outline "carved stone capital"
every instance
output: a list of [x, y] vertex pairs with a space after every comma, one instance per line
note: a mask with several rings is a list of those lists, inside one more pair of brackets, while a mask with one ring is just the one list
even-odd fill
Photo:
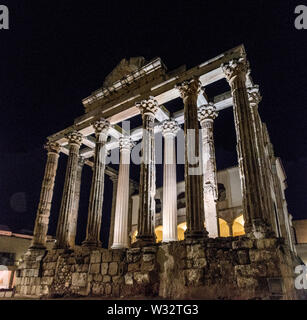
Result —
[[158, 102], [153, 98], [155, 97], [149, 97], [149, 99], [145, 100], [140, 101], [142, 102], [137, 102], [135, 105], [140, 111], [142, 115], [149, 115], [155, 117], [156, 112], [157, 113], [159, 106]]
[[48, 141], [44, 146], [44, 147], [47, 151], [49, 153], [54, 153], [59, 154], [61, 148], [59, 144], [57, 143]]
[[169, 134], [173, 135], [175, 136], [179, 130], [179, 125], [177, 121], [173, 119], [169, 119], [164, 121], [161, 126], [162, 128], [162, 135], [165, 136]]
[[256, 85], [255, 86], [247, 88], [247, 90], [249, 102], [252, 107], [257, 105], [261, 102], [262, 98], [260, 94], [259, 87], [260, 86]]
[[120, 137], [119, 140], [119, 144], [120, 152], [124, 151], [125, 150], [129, 151], [133, 148], [135, 144], [130, 137], [124, 136], [125, 137]]
[[86, 159], [85, 157], [79, 156], [78, 161], [78, 165], [81, 167], [83, 167], [85, 163]]
[[68, 138], [69, 144], [76, 144], [80, 146], [82, 142], [82, 139], [83, 135], [77, 131], [73, 131], [69, 133], [66, 136], [67, 140]]
[[221, 67], [223, 71], [225, 74], [226, 79], [230, 82], [236, 77], [239, 76], [245, 77], [249, 69], [249, 66], [247, 60], [244, 58], [246, 57], [240, 57], [242, 58], [230, 60], [229, 62], [225, 63], [222, 64]]
[[201, 83], [198, 78], [199, 77], [195, 77], [189, 80], [186, 80], [179, 84], [175, 85], [175, 88], [178, 89], [183, 100], [184, 99], [188, 97], [193, 96], [197, 97], [198, 93], [199, 94], [201, 87]]
[[208, 103], [210, 104], [202, 105], [198, 110], [198, 120], [200, 121], [201, 125], [204, 121], [209, 120], [213, 121], [218, 115], [218, 113], [214, 104], [212, 103]]
[[102, 133], [107, 134], [111, 126], [109, 121], [103, 118], [100, 119], [96, 121], [92, 124], [95, 130], [96, 135], [97, 134]]

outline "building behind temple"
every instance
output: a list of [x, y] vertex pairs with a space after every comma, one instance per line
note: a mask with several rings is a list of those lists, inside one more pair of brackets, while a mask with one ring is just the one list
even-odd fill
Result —
[[[86, 296], [90, 295], [114, 297], [157, 296], [168, 298], [186, 298], [195, 296], [199, 298], [288, 299], [301, 299], [305, 292], [294, 286], [295, 267], [303, 263], [295, 250], [295, 237], [285, 198], [286, 178], [281, 162], [275, 155], [267, 127], [262, 121], [257, 108], [262, 99], [259, 87], [253, 81], [245, 47], [241, 45], [187, 70], [186, 65], [169, 72], [159, 57], [147, 62], [142, 57], [123, 59], [106, 78], [102, 87], [83, 100], [85, 114], [75, 119], [72, 125], [50, 136], [45, 146], [47, 157], [32, 242], [18, 269], [16, 279], [16, 294], [22, 296]], [[214, 121], [226, 107], [233, 111], [238, 166], [217, 172], [214, 138]], [[46, 244], [56, 174], [60, 155], [68, 156], [54, 247], [49, 249]], [[92, 172], [85, 238], [80, 247], [75, 245], [83, 165], [91, 166]], [[102, 211], [104, 201], [112, 201], [104, 196], [104, 175], [109, 175], [113, 182], [113, 193], [109, 245], [108, 249], [102, 248], [100, 233], [104, 218]], [[156, 140], [158, 132], [163, 134], [163, 188], [156, 189]], [[184, 182], [177, 184], [176, 143], [184, 152]], [[219, 81], [226, 83], [228, 91], [207, 97], [206, 87]], [[105, 165], [108, 153], [119, 152], [119, 175]], [[130, 161], [139, 158], [140, 179], [138, 184], [130, 179]], [[137, 119], [136, 124], [127, 131], [123, 121]], [[176, 110], [169, 108], [168, 103], [181, 98]]]

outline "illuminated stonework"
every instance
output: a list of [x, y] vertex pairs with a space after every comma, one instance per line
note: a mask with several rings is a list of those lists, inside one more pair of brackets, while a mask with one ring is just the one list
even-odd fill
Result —
[[[258, 109], [261, 98], [256, 85], [252, 81], [250, 67], [242, 44], [187, 71], [184, 66], [169, 73], [159, 57], [148, 62], [142, 57], [123, 59], [106, 78], [103, 86], [82, 101], [85, 109], [85, 114], [75, 119], [69, 127], [48, 137], [46, 166], [38, 208], [32, 244], [20, 264], [16, 280], [16, 294], [23, 296], [82, 296], [131, 297], [148, 295], [166, 298], [189, 298], [192, 293], [201, 298], [229, 298], [268, 299], [277, 292], [270, 291], [272, 278], [285, 282], [279, 286], [285, 289], [277, 293], [279, 298], [294, 298], [299, 295], [288, 280], [293, 278], [293, 266], [297, 261], [292, 232], [284, 196], [285, 177], [280, 160], [275, 156], [266, 125], [261, 120]], [[213, 123], [218, 114], [228, 107], [233, 107], [237, 144], [238, 166], [217, 171], [213, 135]], [[54, 249], [48, 251], [45, 246], [59, 155], [66, 154], [68, 158]], [[79, 205], [82, 169], [86, 165], [93, 169], [87, 216], [86, 235], [81, 247], [75, 244]], [[163, 187], [156, 189], [156, 136], [160, 132], [164, 142]], [[184, 147], [184, 181], [177, 183], [176, 143], [180, 125], [183, 125], [183, 139], [180, 147]], [[140, 141], [140, 183], [132, 180], [129, 175], [134, 143]], [[209, 98], [205, 92], [206, 86], [225, 78], [231, 90]], [[112, 201], [104, 197], [105, 174], [110, 176], [113, 186], [112, 213], [103, 212], [103, 201]], [[120, 157], [119, 172], [106, 165], [107, 155], [118, 148]], [[108, 225], [110, 215], [109, 243], [102, 243], [100, 237], [101, 225]], [[127, 130], [122, 122], [138, 116], [143, 125]], [[175, 111], [167, 109], [167, 102], [182, 98], [183, 108]]]

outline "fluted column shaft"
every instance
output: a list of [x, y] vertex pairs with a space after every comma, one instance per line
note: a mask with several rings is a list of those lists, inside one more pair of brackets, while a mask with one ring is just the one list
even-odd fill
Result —
[[33, 237], [31, 244], [31, 248], [45, 249], [48, 229], [51, 206], [53, 195], [54, 185], [58, 162], [60, 147], [57, 143], [51, 143], [49, 142], [44, 146], [48, 153], [44, 176], [43, 180], [37, 212], [34, 230]]
[[117, 193], [118, 179], [118, 175], [110, 177], [110, 178], [113, 184], [112, 201], [111, 217], [110, 222], [109, 237], [108, 248], [110, 249], [112, 247], [114, 235], [114, 225], [115, 219], [116, 201]]
[[215, 152], [213, 130], [213, 123], [218, 114], [216, 108], [213, 104], [209, 104], [203, 106], [199, 108], [198, 115], [202, 130], [202, 150], [203, 172], [203, 182], [205, 221], [206, 229], [208, 232], [210, 237], [214, 238], [219, 236], [219, 228], [217, 210], [217, 201], [218, 197], [217, 178], [216, 161]]
[[243, 199], [243, 212], [245, 224], [245, 231], [249, 236], [257, 238], [262, 238], [268, 235], [269, 229], [263, 212], [264, 202], [262, 195], [261, 173], [259, 168], [257, 156], [257, 147], [255, 142], [252, 115], [250, 109], [248, 97], [245, 83], [246, 79], [246, 75], [248, 68], [245, 58], [235, 59], [226, 64], [222, 65], [224, 71], [231, 88], [233, 99], [233, 107], [237, 140], [237, 149]]
[[204, 227], [204, 213], [203, 190], [203, 181], [202, 170], [200, 161], [199, 140], [199, 134], [197, 102], [198, 95], [200, 88], [200, 84], [197, 78], [195, 78], [188, 81], [185, 81], [175, 87], [179, 90], [184, 103], [184, 124], [185, 146], [185, 185], [186, 207], [186, 212], [187, 228], [185, 232], [185, 239], [196, 239], [205, 237], [207, 233]]
[[130, 159], [130, 152], [132, 145], [132, 140], [128, 137], [123, 137], [119, 139], [120, 151], [120, 161], [118, 181], [116, 203], [115, 215], [114, 228], [114, 235], [112, 248], [114, 249], [127, 248], [129, 243], [128, 236], [128, 221], [129, 199], [129, 189], [130, 183], [129, 179]]
[[88, 217], [86, 234], [86, 238], [82, 245], [92, 247], [101, 247], [100, 234], [102, 217], [102, 213], [104, 190], [105, 165], [107, 152], [106, 147], [107, 138], [110, 125], [109, 121], [104, 119], [100, 119], [93, 124], [95, 131], [96, 139], [96, 143], [94, 161], [92, 181], [90, 195], [88, 211]]
[[163, 218], [163, 242], [177, 241], [177, 190], [176, 167], [176, 159], [175, 138], [177, 133], [179, 129], [178, 123], [174, 120], [170, 119], [163, 122], [162, 127], [162, 134], [164, 138], [164, 161], [163, 184], [163, 206], [162, 210]]
[[156, 187], [155, 150], [154, 123], [155, 115], [158, 110], [158, 104], [156, 100], [150, 98], [141, 102], [136, 104], [140, 111], [142, 116], [143, 124], [142, 154], [141, 170], [140, 175], [139, 205], [137, 243], [155, 243], [155, 235], [154, 231], [155, 225], [155, 199]]
[[82, 135], [75, 131], [67, 135], [67, 137], [69, 144], [69, 154], [67, 163], [65, 180], [58, 222], [56, 236], [56, 248], [70, 248], [70, 241], [69, 243], [71, 229], [70, 226], [73, 214], [74, 203], [75, 189], [77, 178], [79, 151], [82, 140]]
[[79, 208], [80, 195], [81, 183], [82, 173], [85, 159], [83, 157], [79, 157], [78, 162], [77, 175], [75, 187], [75, 193], [74, 198], [72, 215], [71, 220], [69, 226], [70, 229], [69, 234], [69, 243], [70, 247], [74, 247], [75, 245], [75, 241], [77, 229], [78, 214]]

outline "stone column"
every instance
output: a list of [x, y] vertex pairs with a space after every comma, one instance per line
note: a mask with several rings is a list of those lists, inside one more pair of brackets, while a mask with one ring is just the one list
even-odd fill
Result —
[[272, 226], [274, 225], [274, 219], [275, 219], [273, 202], [271, 197], [270, 182], [269, 175], [266, 173], [268, 172], [267, 165], [265, 157], [265, 143], [263, 135], [262, 122], [258, 110], [258, 106], [262, 99], [259, 90], [259, 86], [255, 84], [255, 86], [247, 88], [248, 97], [250, 105], [251, 114], [253, 126], [254, 134], [254, 139], [256, 147], [259, 169], [261, 174], [261, 178], [262, 188], [261, 187], [263, 203], [262, 202], [263, 208], [262, 208], [265, 221]]
[[185, 186], [186, 208], [186, 212], [187, 228], [185, 232], [185, 239], [192, 239], [203, 238], [207, 236], [207, 232], [204, 227], [204, 213], [203, 190], [203, 181], [199, 147], [199, 134], [197, 100], [200, 89], [200, 83], [197, 77], [175, 86], [179, 90], [184, 103], [184, 124], [185, 146]]
[[78, 164], [79, 152], [80, 146], [82, 142], [82, 134], [76, 131], [74, 131], [66, 135], [69, 143], [69, 154], [67, 163], [65, 180], [58, 222], [56, 236], [56, 247], [67, 249], [71, 247], [69, 242], [70, 236], [70, 225], [73, 213], [74, 202], [75, 192], [75, 187], [77, 179]]
[[42, 184], [41, 192], [37, 212], [34, 230], [33, 237], [30, 248], [35, 249], [45, 249], [48, 229], [51, 206], [53, 194], [56, 171], [57, 170], [60, 147], [58, 143], [46, 142], [48, 143], [44, 146], [48, 153], [44, 176]]
[[137, 188], [134, 183], [130, 181], [129, 195], [129, 199], [128, 216], [128, 235], [129, 247], [131, 246], [132, 228], [132, 217], [133, 201], [132, 196], [135, 192], [137, 189]]
[[107, 138], [110, 125], [109, 121], [102, 118], [94, 123], [93, 126], [95, 130], [96, 139], [96, 143], [94, 161], [93, 172], [90, 196], [89, 202], [88, 215], [87, 227], [86, 234], [86, 238], [82, 245], [90, 247], [101, 247], [100, 235], [102, 215], [103, 199], [104, 191], [104, 187], [105, 165], [107, 152], [106, 147]]
[[217, 176], [215, 152], [213, 130], [213, 124], [214, 120], [218, 115], [216, 108], [213, 103], [209, 103], [209, 104], [201, 106], [198, 111], [198, 118], [200, 122], [202, 130], [202, 150], [203, 172], [204, 203], [205, 219], [206, 229], [208, 232], [210, 237], [214, 238], [219, 236], [219, 228], [217, 212], [218, 189], [217, 184]]
[[70, 229], [69, 234], [69, 244], [72, 249], [75, 245], [75, 241], [77, 229], [78, 212], [79, 208], [80, 193], [81, 185], [81, 181], [83, 168], [85, 161], [84, 157], [79, 157], [78, 162], [77, 175], [75, 187], [75, 193], [74, 198], [72, 215], [71, 220], [69, 226]]
[[115, 215], [114, 232], [114, 236], [113, 240], [112, 249], [116, 249], [127, 248], [129, 243], [128, 238], [128, 220], [129, 198], [129, 187], [130, 183], [129, 179], [130, 159], [130, 153], [133, 143], [130, 137], [122, 137], [119, 139], [120, 153], [120, 162], [119, 171], [117, 192], [116, 203]]
[[176, 167], [176, 159], [175, 138], [177, 133], [179, 129], [179, 125], [176, 121], [171, 119], [163, 122], [162, 127], [162, 134], [164, 138], [164, 155], [163, 198], [163, 207], [162, 211], [163, 217], [163, 242], [177, 241], [177, 190]]
[[155, 198], [156, 187], [155, 185], [156, 181], [155, 158], [155, 146], [154, 127], [155, 115], [158, 110], [158, 102], [152, 98], [147, 99], [149, 100], [144, 100], [139, 103], [136, 103], [136, 107], [138, 107], [141, 113], [143, 122], [142, 156], [140, 179], [139, 200], [138, 231], [137, 240], [135, 245], [145, 245], [155, 242], [155, 235], [154, 231], [155, 225]]
[[261, 174], [257, 157], [257, 151], [253, 126], [253, 120], [251, 112], [245, 82], [248, 69], [247, 62], [243, 56], [241, 58], [232, 60], [227, 63], [222, 65], [223, 70], [231, 88], [233, 99], [233, 107], [237, 140], [237, 149], [239, 166], [240, 172], [243, 201], [243, 212], [245, 224], [245, 231], [248, 236], [255, 238], [262, 238], [268, 236], [270, 229], [266, 222], [263, 210], [264, 202], [262, 195], [262, 191]]
[[118, 177], [119, 176], [115, 175], [111, 177], [110, 178], [113, 184], [112, 200], [112, 204], [111, 215], [110, 224], [108, 248], [111, 249], [113, 243], [114, 233], [114, 225], [115, 217], [116, 201], [117, 189], [118, 181]]

